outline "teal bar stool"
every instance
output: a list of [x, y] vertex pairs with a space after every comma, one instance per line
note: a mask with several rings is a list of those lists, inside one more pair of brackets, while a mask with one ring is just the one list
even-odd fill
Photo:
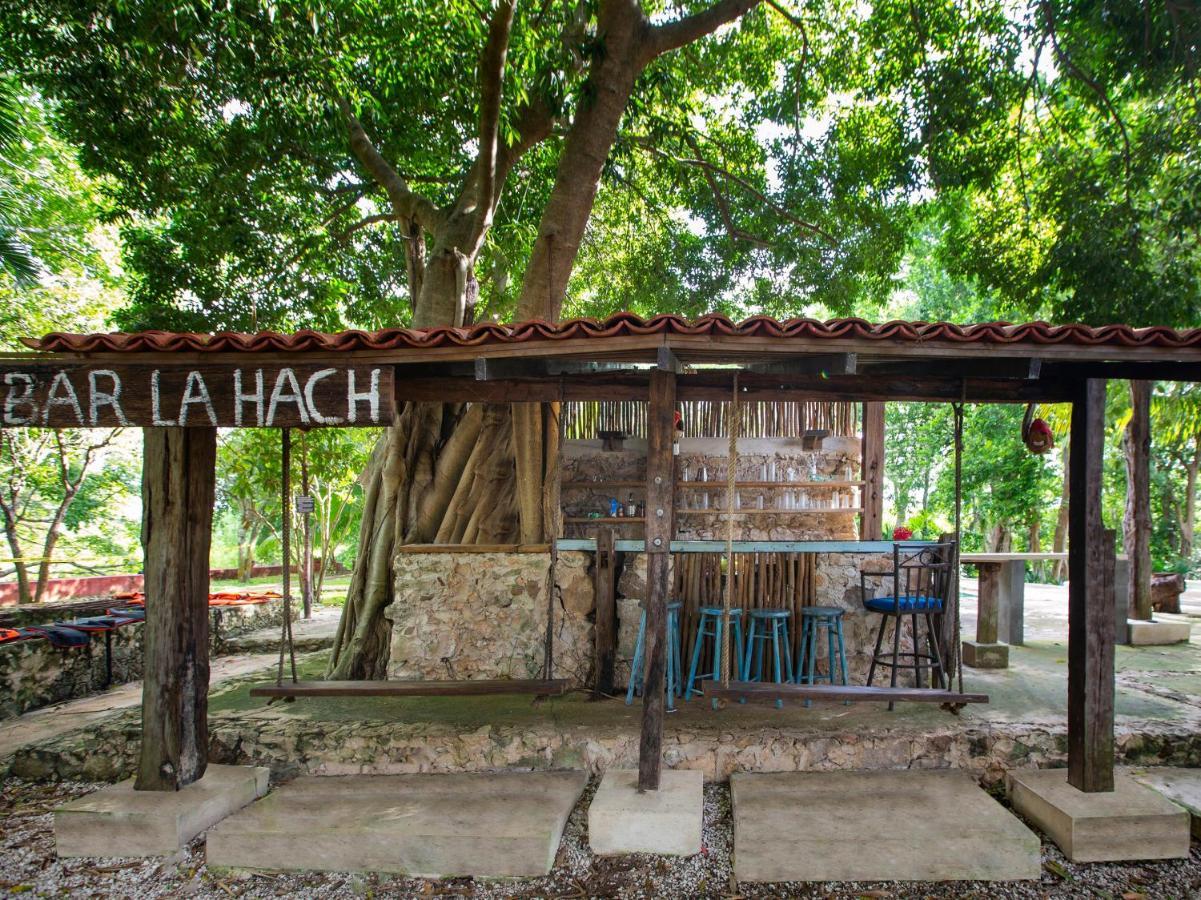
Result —
[[[795, 683], [812, 685], [820, 681], [835, 685], [836, 666], [841, 678], [841, 684], [848, 685], [848, 680], [842, 624], [844, 610], [838, 607], [820, 606], [806, 606], [801, 609], [802, 633]], [[815, 664], [821, 629], [826, 629], [828, 671], [824, 673], [817, 672]], [[805, 700], [805, 706], [811, 706], [812, 700]]]
[[[666, 683], [667, 709], [674, 709], [674, 698], [681, 695], [682, 673], [679, 620], [682, 603], [677, 601], [667, 603], [667, 614]], [[646, 610], [642, 609], [639, 628], [626, 698], [626, 705], [632, 704], [635, 693], [640, 695], [642, 690], [643, 669], [646, 623]]]
[[[721, 653], [724, 646], [723, 637], [723, 607], [701, 606], [698, 611], [699, 618], [689, 674], [683, 696], [686, 700], [695, 695], [701, 695], [702, 691], [694, 686], [697, 681], [706, 679], [719, 680], [721, 676]], [[734, 657], [733, 672], [737, 675], [743, 669], [743, 634], [741, 622], [742, 609], [731, 609], [729, 613], [732, 630], [732, 641]], [[705, 638], [712, 638], [713, 654], [712, 652], [713, 668], [711, 672], [698, 672]]]
[[[792, 682], [793, 668], [788, 627], [790, 611], [781, 609], [755, 609], [749, 611], [749, 620], [744, 658], [743, 680], [757, 682], [765, 680], [766, 676], [764, 670], [770, 660], [772, 680], [776, 683]], [[782, 700], [777, 699], [775, 705], [780, 709], [783, 705]]]

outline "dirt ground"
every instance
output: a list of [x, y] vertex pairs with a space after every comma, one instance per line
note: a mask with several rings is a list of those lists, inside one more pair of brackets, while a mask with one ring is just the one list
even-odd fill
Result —
[[[9, 780], [0, 792], [0, 888], [8, 893], [44, 897], [141, 898], [174, 897], [221, 898], [314, 897], [325, 898], [480, 897], [546, 898], [805, 897], [858, 898], [978, 897], [1001, 898], [1184, 898], [1201, 896], [1201, 845], [1194, 843], [1190, 859], [1157, 863], [1072, 865], [1048, 841], [1043, 843], [1043, 875], [1038, 882], [1005, 883], [735, 884], [731, 876], [732, 830], [728, 787], [719, 783], [706, 786], [704, 850], [699, 856], [683, 859], [642, 856], [602, 858], [593, 855], [587, 845], [586, 810], [596, 784], [590, 785], [570, 818], [553, 871], [547, 878], [485, 881], [466, 879], [435, 881], [384, 875], [237, 873], [210, 870], [205, 863], [203, 835], [178, 856], [166, 859], [93, 859], [59, 860], [55, 857], [51, 811], [55, 806], [100, 787], [83, 783], [33, 784]], [[297, 860], [304, 859], [304, 846], [296, 846]], [[865, 846], [873, 824], [865, 822]]]

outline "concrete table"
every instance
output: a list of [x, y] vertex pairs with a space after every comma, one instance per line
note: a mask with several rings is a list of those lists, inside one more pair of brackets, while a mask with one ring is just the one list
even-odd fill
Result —
[[978, 668], [1003, 668], [1008, 666], [1008, 646], [1024, 644], [1024, 590], [1026, 562], [1067, 560], [1067, 553], [969, 553], [960, 555], [960, 562], [977, 565], [979, 576], [977, 634], [975, 641], [964, 641], [963, 649], [964, 664]]

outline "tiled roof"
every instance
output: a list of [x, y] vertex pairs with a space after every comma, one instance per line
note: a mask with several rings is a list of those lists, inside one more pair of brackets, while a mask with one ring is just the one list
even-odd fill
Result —
[[1174, 348], [1201, 348], [1201, 328], [1179, 331], [1164, 327], [1054, 325], [1042, 322], [1015, 324], [997, 322], [969, 325], [900, 321], [873, 323], [856, 317], [823, 321], [801, 318], [781, 321], [761, 315], [737, 322], [716, 313], [692, 321], [668, 314], [645, 319], [630, 313], [619, 313], [604, 320], [574, 319], [553, 323], [535, 320], [512, 324], [483, 323], [463, 328], [387, 329], [372, 332], [355, 330], [333, 333], [305, 330], [290, 334], [267, 332], [252, 334], [225, 332], [210, 335], [156, 331], [133, 333], [87, 334], [51, 333], [40, 339], [23, 339], [26, 345], [39, 351], [80, 353], [205, 351], [210, 352], [282, 352], [379, 351], [447, 347], [481, 347], [491, 345], [642, 335], [735, 336], [786, 339], [860, 339], [868, 341], [903, 343], [939, 342], [1038, 346], [1055, 345]]

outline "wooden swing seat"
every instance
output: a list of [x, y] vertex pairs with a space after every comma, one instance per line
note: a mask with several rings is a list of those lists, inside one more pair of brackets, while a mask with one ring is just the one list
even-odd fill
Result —
[[970, 703], [989, 703], [988, 694], [955, 692], [942, 689], [820, 684], [806, 685], [732, 681], [727, 688], [718, 681], [703, 681], [701, 687], [705, 697], [719, 700], [750, 701], [805, 700], [896, 702], [922, 702], [959, 705]]
[[481, 679], [469, 680], [302, 681], [254, 685], [250, 690], [250, 696], [276, 698], [319, 697], [348, 697], [469, 696], [515, 694], [531, 694], [541, 696], [557, 696], [565, 694], [570, 686], [566, 679]]

